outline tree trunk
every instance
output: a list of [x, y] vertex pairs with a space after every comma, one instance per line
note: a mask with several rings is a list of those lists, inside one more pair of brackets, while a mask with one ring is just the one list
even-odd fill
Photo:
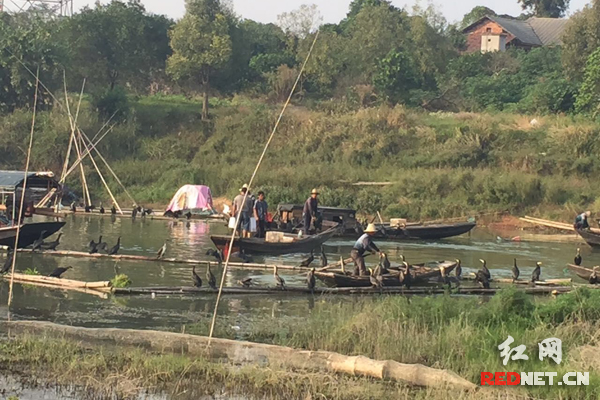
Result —
[[208, 121], [209, 119], [209, 96], [210, 84], [208, 76], [206, 76], [203, 83], [203, 93], [202, 114], [202, 120], [204, 121]]

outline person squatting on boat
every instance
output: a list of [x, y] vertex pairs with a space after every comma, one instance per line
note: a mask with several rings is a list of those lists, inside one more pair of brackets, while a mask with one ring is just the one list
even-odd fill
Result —
[[590, 227], [588, 220], [588, 219], [591, 215], [591, 211], [587, 211], [583, 213], [578, 215], [575, 219], [574, 226], [575, 229], [589, 229]]
[[380, 257], [382, 253], [372, 240], [372, 236], [377, 232], [377, 230], [374, 224], [369, 224], [364, 233], [356, 242], [350, 254], [355, 264], [354, 275], [358, 275], [362, 276], [367, 275], [364, 258], [364, 252], [379, 253]]

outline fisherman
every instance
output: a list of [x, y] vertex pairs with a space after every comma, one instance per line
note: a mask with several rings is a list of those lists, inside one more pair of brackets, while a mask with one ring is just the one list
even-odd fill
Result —
[[363, 235], [357, 240], [352, 249], [350, 255], [355, 264], [354, 275], [358, 275], [362, 276], [367, 275], [364, 259], [364, 253], [368, 251], [374, 254], [374, 253], [378, 252], [381, 257], [382, 253], [372, 240], [372, 236], [377, 232], [377, 230], [374, 224], [369, 224], [365, 230]]
[[310, 233], [311, 221], [314, 225], [317, 219], [318, 205], [318, 200], [317, 198], [319, 194], [316, 188], [311, 191], [311, 195], [306, 201], [304, 205], [303, 212], [303, 218], [304, 222], [303, 231], [304, 235], [308, 235]]
[[235, 197], [233, 201], [233, 206], [231, 216], [236, 217], [239, 211], [241, 210], [241, 212], [237, 229], [238, 231], [241, 227], [241, 236], [244, 238], [250, 238], [250, 217], [253, 205], [253, 200], [249, 196], [245, 196], [248, 190], [248, 185], [244, 184], [240, 190], [240, 194]]
[[265, 199], [265, 193], [262, 191], [258, 191], [258, 199], [255, 201], [253, 209], [254, 211], [254, 216], [257, 222], [257, 238], [265, 238], [266, 234], [267, 219], [268, 205]]
[[589, 222], [588, 224], [588, 219], [591, 215], [591, 211], [587, 211], [575, 217], [574, 228], [577, 229], [589, 229], [590, 227]]

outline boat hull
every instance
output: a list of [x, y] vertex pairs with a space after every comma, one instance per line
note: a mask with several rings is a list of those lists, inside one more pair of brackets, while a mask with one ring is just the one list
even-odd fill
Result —
[[375, 236], [375, 238], [398, 241], [407, 240], [434, 240], [447, 238], [461, 235], [470, 232], [477, 224], [473, 222], [464, 222], [466, 223], [450, 224], [420, 225], [408, 226], [401, 228], [384, 227], [385, 233], [379, 231]]
[[590, 275], [592, 274], [593, 270], [582, 266], [578, 266], [573, 264], [568, 264], [567, 266], [570, 271], [574, 273], [582, 279], [589, 281]]
[[[242, 239], [236, 238], [233, 244], [233, 251], [243, 251], [247, 254], [262, 255], [281, 255], [299, 253], [309, 253], [322, 245], [336, 233], [337, 229], [334, 228], [317, 235], [309, 236], [293, 242], [287, 243], [274, 243], [266, 242], [265, 239], [253, 238]], [[228, 247], [231, 240], [231, 236], [219, 235], [212, 235], [211, 239], [217, 248], [224, 251]]]
[[[360, 276], [344, 275], [340, 273], [328, 272], [315, 272], [315, 276], [329, 287], [371, 287], [370, 276]], [[447, 275], [458, 265], [454, 262], [442, 261], [424, 264], [419, 264], [411, 266], [411, 274], [413, 278], [413, 284], [429, 280], [429, 279], [441, 277], [440, 267], [444, 266]], [[396, 287], [401, 286], [399, 279], [399, 271], [391, 270], [389, 274], [383, 275], [383, 286], [390, 287]]]
[[[57, 232], [67, 223], [63, 222], [40, 222], [38, 223], [27, 223], [21, 226], [19, 238], [18, 248], [24, 248], [33, 244], [40, 236], [42, 231], [46, 231], [43, 238], [47, 238]], [[8, 227], [0, 228], [0, 246], [7, 246], [10, 248], [14, 248], [17, 231], [17, 226], [13, 227]]]
[[600, 247], [600, 234], [596, 233], [586, 230], [576, 229], [577, 233], [585, 240], [587, 244], [593, 247]]

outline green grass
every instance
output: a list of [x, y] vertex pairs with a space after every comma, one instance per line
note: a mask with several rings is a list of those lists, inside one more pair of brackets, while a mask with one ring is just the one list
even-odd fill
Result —
[[[600, 196], [600, 129], [594, 121], [579, 117], [555, 116], [537, 117], [540, 125], [533, 128], [528, 122], [534, 117], [505, 113], [428, 113], [399, 106], [337, 111], [326, 103], [316, 103], [310, 108], [292, 105], [284, 117], [255, 183], [256, 189], [265, 189], [270, 204], [303, 201], [312, 187], [320, 187], [323, 204], [356, 208], [370, 215], [380, 211], [386, 216], [400, 216], [412, 219], [442, 218], [508, 211], [517, 214], [526, 213], [549, 217], [571, 218], [575, 212], [600, 205], [595, 199]], [[179, 96], [152, 96], [132, 99], [129, 118], [116, 125], [99, 147], [128, 189], [140, 203], [166, 204], [178, 187], [184, 183], [208, 184], [216, 196], [234, 196], [239, 186], [248, 180], [280, 110], [279, 106], [240, 96], [212, 100], [212, 121], [200, 121], [200, 101]], [[33, 158], [34, 168], [60, 170], [67, 145], [68, 120], [56, 110], [39, 113]], [[22, 153], [30, 127], [30, 112], [18, 111], [0, 120], [0, 151], [10, 155], [0, 161], [0, 168], [22, 168]], [[92, 136], [104, 124], [85, 101], [78, 123]], [[94, 198], [107, 201], [108, 197], [90, 164], [85, 165]], [[354, 187], [347, 184], [355, 181], [391, 181], [394, 185], [383, 187]], [[106, 177], [118, 198], [125, 201], [126, 195], [103, 168]], [[75, 173], [68, 184], [76, 190], [81, 190]]]

